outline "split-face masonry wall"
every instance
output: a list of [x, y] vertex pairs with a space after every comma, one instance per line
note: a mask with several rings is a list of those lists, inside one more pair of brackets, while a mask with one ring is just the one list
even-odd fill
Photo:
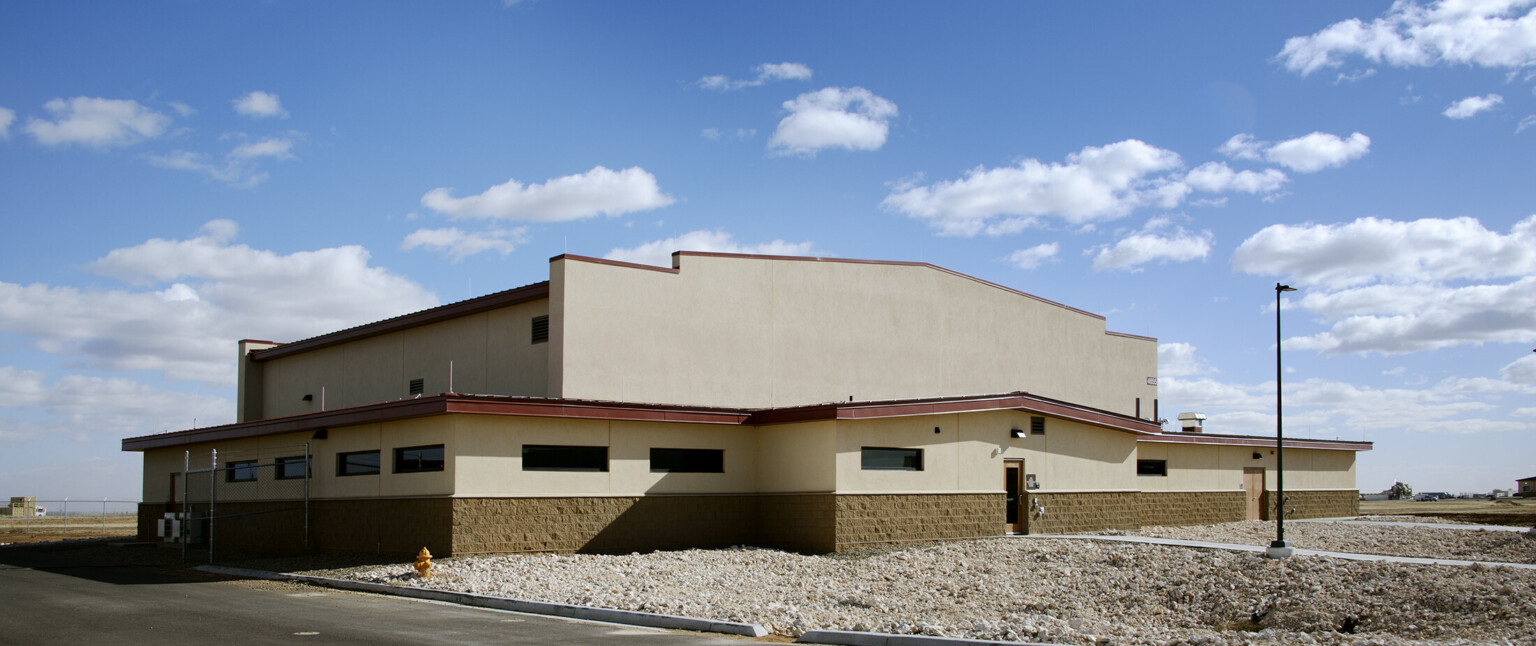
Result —
[[[750, 545], [810, 553], [823, 553], [865, 544], [957, 540], [1004, 535], [1005, 501], [1004, 494], [823, 494], [665, 495], [622, 497], [434, 498], [323, 500], [311, 502], [310, 551], [410, 555], [425, 546], [436, 556], [526, 552], [580, 552], [605, 553]], [[1030, 493], [1020, 511], [1030, 534], [1074, 533], [1115, 529], [1134, 530], [1141, 526], [1204, 524], [1244, 520], [1246, 506], [1242, 491], [1161, 493], [1129, 492]], [[220, 503], [217, 539], [221, 553], [296, 553], [304, 550], [302, 515], [240, 515], [271, 503]], [[1351, 490], [1288, 491], [1290, 519], [1357, 515], [1358, 492]], [[146, 502], [140, 506], [140, 536], [153, 541], [154, 519], [173, 507]], [[1271, 508], [1265, 493], [1264, 509]]]

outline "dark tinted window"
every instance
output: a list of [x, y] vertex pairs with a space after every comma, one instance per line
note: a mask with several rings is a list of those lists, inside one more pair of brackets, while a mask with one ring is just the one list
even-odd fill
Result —
[[1137, 476], [1167, 476], [1166, 460], [1137, 460]]
[[654, 472], [677, 473], [723, 473], [723, 449], [693, 449], [651, 448], [650, 453], [650, 470]]
[[861, 465], [863, 470], [900, 470], [919, 471], [923, 469], [922, 462], [922, 449], [863, 447], [861, 454]]
[[524, 471], [565, 471], [604, 472], [608, 471], [607, 446], [524, 445], [522, 451], [522, 463]]
[[298, 479], [305, 478], [307, 474], [306, 471], [307, 461], [303, 456], [292, 457], [278, 458], [275, 462], [275, 478], [280, 480], [285, 479]]
[[437, 445], [395, 448], [394, 453], [394, 473], [402, 473], [440, 471], [444, 470], [444, 445]]
[[337, 454], [337, 476], [371, 475], [380, 473], [380, 452], [376, 450]]
[[246, 461], [235, 461], [229, 462], [225, 468], [226, 472], [226, 482], [242, 482], [255, 481], [257, 478], [257, 461], [253, 460]]

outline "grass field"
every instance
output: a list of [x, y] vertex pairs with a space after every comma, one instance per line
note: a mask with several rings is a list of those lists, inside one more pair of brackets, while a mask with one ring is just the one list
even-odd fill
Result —
[[1515, 526], [1536, 526], [1536, 498], [1509, 499], [1477, 499], [1471, 500], [1451, 499], [1428, 502], [1404, 501], [1365, 501], [1360, 503], [1360, 512], [1364, 515], [1400, 515], [1437, 517], [1468, 523]]
[[132, 537], [137, 531], [136, 516], [129, 514], [91, 515], [72, 515], [68, 517], [52, 516], [40, 518], [0, 518], [0, 543], [28, 543], [87, 538], [114, 537]]

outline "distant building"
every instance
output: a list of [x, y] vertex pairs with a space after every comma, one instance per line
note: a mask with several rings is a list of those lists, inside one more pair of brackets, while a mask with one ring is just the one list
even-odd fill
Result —
[[1536, 476], [1533, 476], [1517, 480], [1516, 496], [1523, 497], [1536, 497]]
[[[817, 552], [872, 542], [947, 540], [1017, 533], [1052, 533], [1270, 518], [1277, 461], [1274, 437], [1163, 431], [1159, 416], [1156, 339], [1107, 331], [1104, 317], [924, 263], [679, 252], [670, 269], [568, 255], [551, 258], [548, 281], [291, 343], [240, 342], [237, 424], [124, 439], [123, 449], [145, 454], [140, 533], [151, 538], [164, 514], [182, 509], [182, 465], [207, 469], [214, 448], [228, 477], [216, 478], [218, 510], [245, 527], [217, 529], [219, 545], [274, 545], [273, 533], [294, 531], [253, 514], [277, 507], [304, 508], [316, 550], [413, 553], [425, 544], [436, 554], [530, 551], [623, 551], [750, 544]], [[1285, 440], [1287, 511], [1292, 518], [1357, 514], [1356, 452], [1371, 449], [1369, 442]], [[281, 486], [296, 478], [308, 484], [302, 506]]]

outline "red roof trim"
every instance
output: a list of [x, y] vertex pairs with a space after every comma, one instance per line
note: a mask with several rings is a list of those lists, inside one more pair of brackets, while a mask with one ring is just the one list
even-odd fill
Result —
[[214, 441], [248, 438], [299, 432], [308, 432], [331, 427], [350, 426], [448, 414], [496, 415], [738, 425], [747, 423], [752, 412], [742, 410], [670, 406], [646, 404], [473, 395], [445, 394], [278, 418], [129, 438], [122, 440], [122, 450], [137, 451]]
[[550, 262], [561, 260], [579, 261], [583, 262], [629, 268], [648, 270], [676, 274], [681, 270], [674, 268], [665, 268], [652, 265], [599, 258], [570, 254], [561, 254], [551, 258]]
[[1149, 421], [1020, 392], [1005, 394], [877, 402], [837, 403], [759, 411], [753, 418], [757, 424], [769, 424], [838, 419], [847, 420], [986, 411], [991, 410], [1021, 410], [1137, 434], [1154, 434], [1159, 432], [1161, 426]]
[[549, 298], [549, 281], [544, 281], [517, 288], [453, 303], [290, 343], [250, 353], [251, 360], [264, 361], [367, 338], [417, 327], [526, 302]]
[[[1256, 436], [1220, 435], [1200, 433], [1166, 433], [1153, 436], [1142, 436], [1137, 438], [1137, 442], [1156, 443], [1172, 443], [1266, 447], [1272, 448], [1276, 446], [1276, 440], [1270, 437]], [[1372, 450], [1373, 442], [1330, 440], [1296, 439], [1287, 438], [1285, 442], [1286, 447], [1309, 449], [1343, 450], [1362, 451]]]

